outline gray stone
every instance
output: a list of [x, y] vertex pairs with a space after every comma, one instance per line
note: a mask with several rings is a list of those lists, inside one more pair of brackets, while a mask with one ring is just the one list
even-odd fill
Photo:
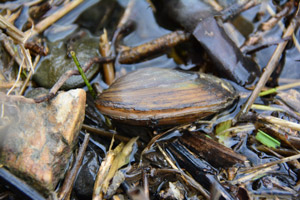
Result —
[[[65, 41], [59, 41], [54, 43], [48, 42], [50, 53], [46, 57], [42, 58], [37, 67], [37, 69], [33, 76], [33, 80], [37, 82], [41, 87], [51, 88], [67, 70], [78, 70], [72, 58], [67, 57], [67, 51]], [[73, 49], [76, 53], [78, 59], [82, 66], [92, 58], [99, 55], [98, 51], [99, 47], [99, 39], [90, 35], [86, 32], [84, 37], [75, 41], [73, 45]], [[80, 75], [76, 75], [69, 78], [62, 87], [62, 89], [68, 89], [80, 87], [84, 85], [84, 81]], [[89, 80], [96, 74], [99, 68], [98, 65], [93, 65], [85, 74]]]

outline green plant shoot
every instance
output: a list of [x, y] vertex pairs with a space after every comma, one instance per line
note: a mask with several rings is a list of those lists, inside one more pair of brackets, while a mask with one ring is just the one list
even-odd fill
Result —
[[86, 76], [82, 69], [82, 68], [76, 56], [76, 53], [73, 51], [71, 51], [70, 54], [72, 57], [74, 62], [77, 67], [77, 68], [83, 79], [85, 83], [88, 88], [89, 91], [94, 98], [96, 98], [96, 95]]

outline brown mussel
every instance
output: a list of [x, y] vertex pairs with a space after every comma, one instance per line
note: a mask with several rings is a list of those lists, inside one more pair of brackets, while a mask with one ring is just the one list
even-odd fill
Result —
[[180, 71], [172, 69], [152, 68], [145, 68], [130, 73], [116, 80], [109, 88], [99, 95], [96, 101], [96, 105], [101, 113], [111, 118], [128, 124], [141, 125], [173, 125], [190, 122], [200, 119], [219, 112], [232, 104], [237, 96], [235, 90], [228, 82], [211, 75], [199, 73]]

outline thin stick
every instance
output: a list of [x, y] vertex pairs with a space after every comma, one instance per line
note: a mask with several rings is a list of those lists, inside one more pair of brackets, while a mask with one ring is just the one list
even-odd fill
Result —
[[63, 199], [71, 192], [75, 179], [82, 162], [89, 140], [89, 133], [85, 134], [84, 140], [80, 148], [73, 167], [72, 168], [67, 174], [64, 180], [64, 182], [60, 191], [58, 195], [58, 199], [62, 200]]
[[107, 131], [99, 129], [89, 126], [85, 124], [83, 124], [82, 127], [82, 129], [84, 129], [88, 131], [89, 132], [94, 133], [101, 136], [109, 138], [113, 138], [113, 137], [118, 140], [121, 141], [126, 142], [130, 141], [130, 138], [119, 135], [118, 135], [115, 133], [114, 133]]
[[31, 37], [42, 32], [46, 29], [51, 25], [68, 13], [82, 3], [85, 0], [74, 0], [63, 6], [63, 7], [53, 14], [41, 21], [34, 27], [33, 31], [32, 33], [31, 30], [26, 31], [26, 34], [31, 33]]
[[22, 67], [25, 61], [25, 59], [24, 57], [20, 66], [19, 65], [19, 70], [16, 81], [15, 82], [15, 83], [10, 89], [7, 93], [8, 96], [16, 86], [17, 85], [21, 75]]
[[129, 3], [128, 3], [124, 13], [121, 18], [121, 19], [118, 24], [117, 27], [116, 31], [114, 33], [112, 40], [112, 47], [116, 46], [115, 45], [115, 43], [119, 35], [122, 30], [122, 26], [123, 28], [129, 20], [129, 18], [130, 18], [133, 6], [134, 5], [136, 0], [130, 0]]
[[267, 163], [263, 164], [253, 167], [241, 170], [240, 172], [244, 173], [248, 173], [252, 171], [255, 171], [260, 169], [265, 168], [279, 164], [285, 163], [290, 161], [299, 159], [300, 158], [300, 154], [298, 154], [284, 158], [282, 158], [282, 159]]
[[190, 34], [183, 31], [175, 31], [155, 39], [151, 41], [138, 46], [132, 47], [128, 49], [121, 51], [120, 56], [118, 62], [122, 64], [129, 64], [134, 63], [138, 61], [163, 50], [169, 48], [176, 46], [178, 44], [188, 40], [190, 35]]
[[272, 166], [268, 166], [270, 167], [266, 167], [252, 173], [244, 176], [238, 179], [231, 181], [231, 184], [235, 185], [240, 183], [255, 179], [256, 177], [259, 178], [266, 174], [266, 173], [274, 171], [278, 169], [278, 167]]
[[[284, 42], [278, 44], [278, 45], [267, 65], [265, 68], [264, 72], [260, 78], [255, 88], [251, 94], [247, 101], [243, 106], [239, 113], [238, 112], [237, 118], [241, 117], [241, 116], [246, 114], [250, 109], [255, 100], [258, 96], [262, 88], [264, 87], [270, 76], [276, 67], [283, 52], [286, 46], [288, 41], [284, 41]], [[295, 30], [296, 24], [295, 20], [293, 19], [290, 24], [283, 36], [283, 38], [291, 36]]]

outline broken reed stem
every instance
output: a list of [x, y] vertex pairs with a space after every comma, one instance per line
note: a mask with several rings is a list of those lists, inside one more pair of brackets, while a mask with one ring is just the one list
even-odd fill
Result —
[[253, 104], [251, 107], [251, 109], [261, 110], [268, 111], [278, 111], [283, 112], [285, 111], [281, 108], [274, 107], [263, 105], [257, 104]]
[[241, 177], [241, 178], [231, 181], [230, 183], [233, 185], [239, 184], [245, 182], [252, 180], [254, 180], [263, 176], [267, 173], [270, 172], [274, 171], [278, 169], [278, 167], [274, 166], [267, 166], [269, 167], [265, 167], [256, 171], [252, 173]]
[[295, 155], [283, 158], [279, 160], [274, 161], [267, 163], [256, 166], [249, 168], [240, 170], [241, 173], [250, 173], [250, 172], [265, 168], [266, 168], [279, 164], [285, 163], [291, 161], [296, 160], [300, 158], [300, 154], [297, 154]]
[[102, 189], [102, 185], [106, 176], [108, 175], [111, 165], [113, 161], [114, 160], [116, 155], [115, 155], [114, 151], [109, 151], [104, 159], [101, 163], [101, 165], [98, 171], [94, 185], [93, 191], [93, 195], [92, 199], [95, 200], [101, 200], [103, 195], [101, 189]]
[[86, 76], [78, 60], [74, 51], [71, 51], [70, 53], [76, 66], [78, 70], [78, 71], [82, 77], [82, 79], [83, 79], [85, 83], [88, 88], [89, 92], [91, 93], [94, 98], [96, 98], [96, 95]]
[[300, 81], [297, 82], [288, 84], [280, 86], [273, 88], [270, 89], [259, 93], [259, 96], [265, 96], [271, 94], [278, 92], [276, 91], [284, 90], [300, 86]]
[[[247, 101], [243, 106], [239, 113], [238, 112], [237, 118], [240, 118], [241, 116], [246, 114], [250, 109], [255, 100], [258, 96], [262, 88], [264, 87], [270, 76], [276, 67], [283, 52], [286, 46], [288, 41], [283, 41], [285, 42], [279, 43], [272, 56], [264, 70], [264, 72], [260, 78], [255, 88], [251, 94]], [[288, 37], [290, 37], [293, 33], [295, 29], [296, 25], [295, 19], [292, 19], [292, 20], [289, 26], [283, 36], [283, 38]]]
[[58, 199], [60, 200], [65, 199], [65, 197], [71, 193], [72, 188], [75, 181], [76, 176], [81, 165], [85, 153], [89, 140], [89, 136], [91, 136], [87, 133], [86, 132], [84, 139], [84, 140], [80, 148], [74, 164], [72, 168], [67, 174], [65, 178], [62, 186], [60, 191], [58, 195]]
[[258, 115], [258, 119], [265, 121], [272, 124], [275, 124], [280, 126], [285, 127], [298, 131], [300, 131], [300, 124], [292, 122], [278, 118], [271, 116]]
[[31, 30], [26, 31], [26, 34], [31, 34], [31, 37], [42, 32], [46, 29], [51, 25], [68, 13], [82, 3], [85, 0], [74, 0], [65, 5], [60, 9], [48, 17], [36, 24], [33, 30], [33, 32], [31, 32]]
[[14, 25], [7, 21], [4, 17], [0, 15], [0, 28], [6, 31], [4, 32], [13, 39], [15, 43], [20, 44], [24, 44], [26, 39], [26, 34], [25, 34], [14, 26]]
[[[109, 43], [106, 29], [104, 29], [104, 31], [102, 35], [100, 36], [99, 49], [100, 52], [103, 57], [106, 57], [111, 55], [111, 47]], [[104, 77], [105, 81], [109, 86], [114, 81], [115, 77], [114, 71], [114, 67], [112, 62], [108, 63], [104, 63], [103, 65]]]

